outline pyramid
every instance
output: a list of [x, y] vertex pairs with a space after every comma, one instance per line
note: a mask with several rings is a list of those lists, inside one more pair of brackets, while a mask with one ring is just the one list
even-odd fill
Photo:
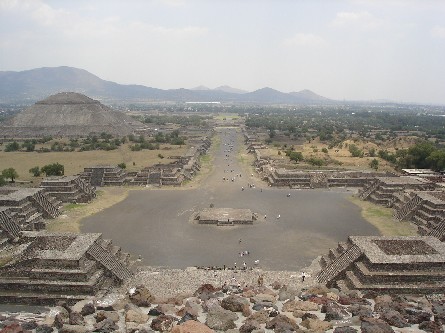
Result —
[[4, 136], [25, 137], [54, 136], [86, 136], [90, 134], [99, 134], [103, 132], [117, 136], [122, 136], [133, 134], [135, 129], [143, 126], [143, 124], [120, 112], [114, 110], [82, 94], [71, 92], [61, 92], [36, 103], [5, 123], [1, 130]]

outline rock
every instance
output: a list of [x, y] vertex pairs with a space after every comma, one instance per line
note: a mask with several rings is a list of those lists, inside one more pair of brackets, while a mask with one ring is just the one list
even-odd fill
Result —
[[249, 317], [252, 313], [251, 308], [250, 310], [249, 304], [248, 306], [247, 304], [243, 306], [242, 311], [242, 315], [245, 317]]
[[316, 314], [309, 313], [305, 313], [300, 317], [302, 320], [303, 321], [307, 319], [319, 319]]
[[333, 302], [322, 306], [321, 311], [321, 312], [326, 314], [324, 320], [327, 321], [336, 320], [340, 320], [344, 319], [344, 317], [348, 316], [348, 314], [344, 308], [338, 304]]
[[331, 292], [327, 292], [329, 293], [326, 293], [326, 298], [331, 299], [329, 300], [337, 301], [339, 300], [339, 296], [335, 293]]
[[172, 316], [168, 315], [161, 315], [159, 316], [154, 318], [152, 321], [150, 326], [153, 330], [162, 332], [166, 332], [171, 330], [176, 319]]
[[356, 298], [347, 296], [339, 296], [337, 303], [341, 304], [342, 305], [369, 305], [371, 304], [368, 300], [360, 298]]
[[374, 318], [362, 318], [361, 328], [361, 332], [364, 333], [394, 333], [394, 331], [389, 324], [382, 320]]
[[356, 333], [358, 332], [355, 328], [347, 326], [343, 327], [336, 327], [333, 332], [334, 333]]
[[85, 323], [83, 316], [80, 313], [73, 311], [69, 314], [69, 324], [72, 325], [84, 325]]
[[193, 294], [193, 296], [197, 297], [200, 299], [204, 301], [210, 298], [212, 298], [214, 297], [214, 293], [218, 290], [210, 284], [202, 284]]
[[195, 301], [191, 300], [187, 300], [184, 309], [186, 312], [195, 316], [199, 316], [198, 315], [201, 310], [201, 306]]
[[428, 332], [439, 333], [443, 333], [444, 331], [442, 325], [436, 322], [430, 321], [425, 321], [421, 323], [420, 323], [418, 327], [422, 330]]
[[90, 331], [83, 325], [74, 325], [64, 324], [62, 328], [60, 328], [58, 332], [61, 333], [86, 333]]
[[106, 319], [110, 319], [114, 322], [117, 323], [119, 320], [119, 316], [118, 312], [114, 311], [105, 311], [101, 310], [97, 312], [95, 316], [96, 322], [100, 322]]
[[84, 316], [90, 315], [95, 313], [96, 310], [93, 304], [91, 303], [86, 303], [82, 308], [80, 312], [81, 315]]
[[277, 290], [281, 289], [283, 287], [282, 283], [278, 281], [274, 281], [271, 285], [272, 289]]
[[262, 303], [258, 303], [254, 305], [253, 305], [252, 309], [256, 311], [258, 311], [263, 309], [270, 310], [275, 309], [273, 310], [278, 310], [278, 307], [275, 305], [271, 303], [264, 302]]
[[192, 320], [197, 321], [197, 316], [191, 314], [187, 312], [186, 312], [179, 321], [178, 324], [179, 325], [187, 321]]
[[274, 317], [278, 316], [279, 312], [277, 310], [273, 310], [269, 312], [269, 317]]
[[36, 321], [32, 320], [34, 321], [25, 322], [21, 323], [21, 327], [25, 330], [31, 330], [35, 329], [38, 325], [37, 325]]
[[319, 305], [309, 301], [287, 301], [287, 302], [283, 304], [282, 311], [285, 312], [293, 312], [298, 310], [305, 311], [316, 311], [319, 309]]
[[317, 331], [317, 332], [321, 331], [322, 332], [332, 329], [333, 325], [331, 323], [317, 319], [307, 318], [302, 321], [300, 325], [310, 330]]
[[233, 312], [242, 312], [245, 305], [249, 305], [248, 301], [244, 298], [238, 296], [232, 295], [230, 295], [222, 300], [221, 303], [221, 307], [224, 309], [229, 310]]
[[372, 312], [373, 312], [370, 306], [362, 305], [358, 304], [354, 304], [348, 307], [347, 306], [347, 310], [353, 315], [351, 316], [369, 317], [372, 317]]
[[175, 314], [177, 310], [175, 306], [176, 305], [170, 304], [159, 304], [154, 308], [156, 309], [164, 314]]
[[216, 330], [227, 331], [225, 330], [236, 328], [234, 321], [238, 319], [238, 315], [230, 310], [225, 310], [223, 309], [219, 311], [212, 311], [208, 313], [205, 324], [212, 329]]
[[207, 300], [202, 303], [202, 307], [204, 312], [209, 312], [213, 309], [222, 309], [220, 305], [219, 300], [215, 298], [212, 298]]
[[255, 296], [250, 298], [250, 302], [254, 303], [254, 304], [258, 303], [267, 302], [274, 304], [276, 303], [276, 297], [272, 295], [266, 294], [258, 294]]
[[429, 321], [431, 317], [431, 313], [414, 308], [405, 308], [404, 310], [406, 313], [404, 317], [405, 317], [410, 324], [419, 324], [425, 321]]
[[239, 329], [239, 333], [250, 333], [255, 330], [257, 330], [261, 328], [259, 323], [255, 321], [246, 321]]
[[44, 324], [39, 326], [35, 329], [36, 333], [51, 333], [53, 332], [53, 328], [47, 325]]
[[297, 294], [297, 291], [287, 286], [283, 286], [279, 291], [278, 295], [278, 299], [279, 301], [294, 300]]
[[259, 323], [260, 324], [264, 324], [269, 320], [269, 316], [268, 312], [264, 310], [260, 310], [252, 314], [247, 318], [245, 322], [250, 321], [254, 321]]
[[119, 328], [114, 321], [108, 318], [98, 323], [95, 323], [94, 326], [94, 332], [109, 333], [116, 331]]
[[376, 304], [383, 303], [392, 303], [393, 300], [391, 296], [386, 294], [384, 295], [379, 295], [374, 298], [374, 300]]
[[411, 326], [410, 325], [404, 317], [397, 311], [391, 310], [380, 315], [380, 319], [381, 319], [388, 323], [389, 325], [394, 326], [400, 328], [407, 327]]
[[183, 299], [184, 301], [185, 296], [177, 295], [176, 296], [168, 298], [166, 302], [164, 303], [168, 304], [175, 305], [179, 306], [183, 304]]
[[152, 308], [154, 309], [150, 309], [148, 313], [148, 315], [152, 316], [156, 316], [163, 315], [164, 313], [158, 309], [156, 308]]
[[16, 322], [14, 323], [12, 323], [2, 328], [1, 333], [23, 333], [24, 331], [20, 324]]
[[318, 295], [326, 295], [329, 291], [329, 289], [324, 285], [317, 285], [310, 288], [306, 291], [307, 294]]
[[296, 322], [296, 321], [284, 315], [280, 314], [279, 314], [271, 320], [270, 321], [266, 323], [266, 329], [274, 329], [276, 333], [277, 332], [283, 332], [287, 330], [292, 331], [299, 329], [299, 327]]
[[214, 330], [211, 329], [207, 326], [203, 324], [193, 320], [189, 320], [189, 321], [184, 322], [179, 325], [174, 326], [172, 330], [171, 329], [171, 333], [214, 333]]
[[140, 307], [149, 307], [154, 300], [155, 299], [153, 295], [151, 293], [145, 286], [141, 285], [136, 287], [131, 290], [129, 294], [129, 298], [130, 302]]
[[149, 315], [145, 314], [139, 310], [135, 310], [131, 309], [125, 313], [125, 321], [128, 322], [135, 322], [141, 324], [145, 323], [147, 322], [149, 317], [147, 316]]

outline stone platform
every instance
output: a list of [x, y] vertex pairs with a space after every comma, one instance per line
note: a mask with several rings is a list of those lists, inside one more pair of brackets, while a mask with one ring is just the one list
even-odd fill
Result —
[[349, 289], [370, 290], [394, 293], [428, 293], [445, 292], [445, 244], [435, 237], [425, 236], [397, 236], [392, 237], [384, 236], [350, 236], [347, 243], [340, 243], [336, 249], [331, 249], [328, 255], [321, 257], [320, 264], [322, 268], [316, 279], [321, 283], [325, 283], [329, 286], [335, 286], [341, 289]]
[[198, 214], [196, 218], [199, 224], [210, 224], [223, 225], [246, 224], [253, 224], [255, 217], [250, 209], [243, 209], [221, 208], [208, 208], [210, 209], [205, 209]]

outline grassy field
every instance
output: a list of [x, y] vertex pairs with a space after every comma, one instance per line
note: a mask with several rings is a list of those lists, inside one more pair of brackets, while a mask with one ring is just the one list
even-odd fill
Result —
[[49, 221], [46, 227], [47, 230], [53, 232], [69, 232], [80, 233], [80, 221], [85, 217], [92, 215], [116, 204], [123, 200], [127, 197], [130, 190], [141, 190], [144, 188], [138, 187], [129, 187], [105, 187], [96, 192], [97, 196], [91, 203], [79, 204], [67, 204], [64, 206], [63, 213], [55, 219]]
[[[18, 181], [28, 181], [39, 182], [42, 177], [34, 177], [29, 173], [29, 169], [36, 166], [42, 167], [45, 165], [57, 162], [64, 165], [65, 175], [71, 175], [81, 173], [85, 167], [97, 165], [116, 165], [123, 162], [126, 164], [128, 171], [136, 171], [148, 166], [158, 163], [167, 163], [174, 160], [166, 159], [170, 156], [182, 156], [188, 149], [186, 145], [182, 146], [162, 144], [160, 150], [151, 150], [131, 151], [128, 144], [123, 144], [115, 150], [105, 151], [101, 150], [78, 152], [50, 152], [46, 153], [30, 152], [8, 152], [0, 151], [0, 171], [7, 168], [11, 167], [15, 169], [19, 175]], [[165, 158], [158, 157], [158, 154], [162, 154]]]
[[362, 209], [361, 214], [363, 218], [372, 224], [380, 231], [381, 235], [386, 236], [413, 236], [417, 235], [417, 227], [413, 223], [404, 221], [397, 221], [392, 217], [393, 213], [393, 209], [380, 206], [374, 204], [368, 201], [364, 201], [356, 197], [350, 197], [349, 200], [353, 203], [358, 206]]

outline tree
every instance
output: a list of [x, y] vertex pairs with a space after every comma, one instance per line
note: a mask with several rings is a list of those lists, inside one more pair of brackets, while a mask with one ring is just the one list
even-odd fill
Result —
[[10, 182], [12, 183], [16, 182], [13, 180], [16, 178], [18, 178], [18, 174], [14, 168], [7, 168], [2, 171], [2, 176], [7, 179], [10, 179]]
[[441, 171], [445, 170], [445, 151], [443, 150], [437, 150], [433, 152], [427, 157], [427, 162], [429, 163], [431, 168], [435, 171]]
[[0, 186], [4, 186], [6, 183], [6, 181], [2, 175], [0, 175]]
[[15, 140], [14, 142], [12, 142], [6, 145], [5, 150], [5, 152], [10, 152], [19, 150], [20, 146]]
[[122, 169], [126, 169], [126, 163], [122, 162], [123, 163], [119, 163], [118, 166], [119, 167]]
[[45, 173], [47, 177], [48, 176], [59, 176], [64, 175], [64, 166], [58, 163], [54, 163], [52, 164], [46, 165], [41, 168], [41, 172]]
[[379, 161], [376, 159], [374, 159], [370, 161], [369, 166], [373, 169], [378, 170], [379, 165]]
[[41, 175], [41, 171], [39, 167], [40, 166], [36, 166], [34, 167], [30, 169], [29, 168], [29, 173], [32, 173], [34, 177], [37, 177]]

